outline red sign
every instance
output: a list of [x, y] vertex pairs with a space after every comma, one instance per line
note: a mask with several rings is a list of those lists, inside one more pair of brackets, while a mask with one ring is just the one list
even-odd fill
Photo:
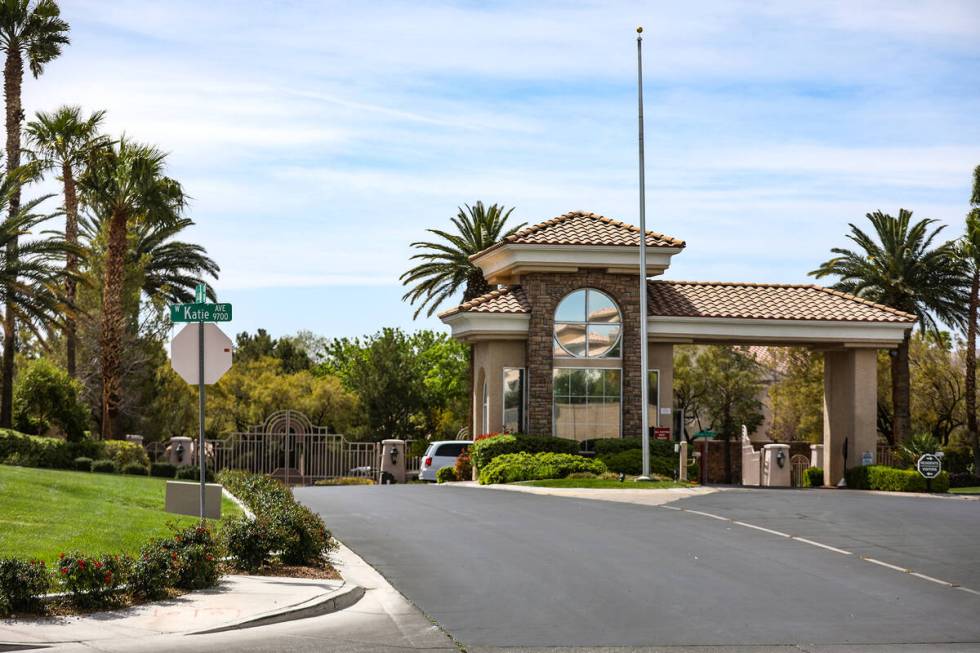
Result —
[[667, 441], [671, 440], [671, 427], [654, 427], [654, 439], [659, 440]]

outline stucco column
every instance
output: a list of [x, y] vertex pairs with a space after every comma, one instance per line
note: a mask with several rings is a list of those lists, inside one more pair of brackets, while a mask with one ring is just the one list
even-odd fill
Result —
[[[869, 452], [871, 463], [875, 461], [877, 442], [876, 418], [877, 414], [877, 376], [876, 349], [852, 349], [839, 351], [826, 352], [824, 356], [824, 484], [834, 486], [843, 478], [845, 470], [862, 464]], [[844, 445], [847, 441], [847, 458], [844, 460]]]

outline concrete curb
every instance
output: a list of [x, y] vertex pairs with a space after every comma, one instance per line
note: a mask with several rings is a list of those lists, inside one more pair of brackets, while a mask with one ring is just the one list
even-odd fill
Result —
[[365, 589], [357, 584], [346, 583], [340, 588], [321, 596], [290, 606], [221, 626], [197, 631], [186, 632], [185, 635], [195, 635], [210, 634], [274, 624], [320, 616], [346, 609], [356, 604], [365, 595]]

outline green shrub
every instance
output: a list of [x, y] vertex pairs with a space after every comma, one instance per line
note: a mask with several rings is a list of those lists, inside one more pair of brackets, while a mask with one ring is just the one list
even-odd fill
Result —
[[804, 470], [802, 482], [804, 487], [822, 487], [824, 484], [824, 469], [817, 467], [810, 467]]
[[122, 583], [125, 569], [125, 562], [117, 555], [104, 555], [100, 557], [88, 557], [78, 553], [59, 555], [59, 578], [62, 589], [66, 592], [74, 605], [84, 608], [103, 607], [114, 602], [116, 592]]
[[522, 481], [563, 478], [571, 473], [580, 472], [603, 473], [608, 470], [602, 461], [572, 454], [547, 452], [535, 453], [521, 452], [496, 456], [480, 473], [480, 484], [507, 483]]
[[[606, 438], [591, 440], [591, 446], [597, 456], [602, 456], [632, 450], [642, 450], [642, 440], [638, 437], [628, 437], [624, 438]], [[673, 442], [669, 441], [658, 440], [651, 438], [649, 443], [651, 456], [662, 457], [670, 457], [674, 455]]]
[[973, 471], [980, 474], [980, 470], [973, 470], [974, 462], [972, 452], [968, 447], [960, 448], [947, 447], [942, 450], [944, 455], [942, 462], [943, 469], [951, 474], [961, 474]]
[[334, 486], [357, 485], [374, 485], [375, 481], [371, 478], [367, 477], [350, 476], [352, 477], [341, 477], [321, 479], [314, 482], [314, 486]]
[[949, 473], [949, 487], [953, 488], [966, 487], [976, 487], [980, 486], [980, 476], [968, 473]]
[[[610, 471], [632, 475], [638, 475], [642, 473], [642, 449], [631, 449], [620, 451], [616, 453], [609, 453], [598, 456], [606, 465]], [[678, 460], [677, 453], [669, 456], [651, 455], [650, 460], [650, 469], [652, 473], [662, 476], [673, 478]]]
[[[182, 466], [177, 468], [175, 476], [176, 480], [184, 480], [199, 481], [200, 477], [199, 467], [195, 466]], [[205, 479], [207, 483], [213, 483], [215, 479], [214, 472], [209, 468], [205, 468]]]
[[74, 469], [77, 471], [91, 472], [92, 468], [93, 460], [87, 457], [78, 457], [74, 459]]
[[266, 517], [253, 519], [243, 516], [227, 522], [221, 531], [221, 538], [225, 549], [232, 558], [234, 566], [241, 570], [252, 572], [269, 562], [274, 549], [282, 544], [282, 538], [271, 521]]
[[441, 483], [454, 482], [459, 480], [454, 467], [447, 466], [439, 469], [436, 474], [436, 479], [437, 483]]
[[121, 469], [127, 465], [135, 463], [143, 465], [144, 467], [149, 466], [149, 458], [144, 448], [137, 443], [124, 440], [107, 440], [103, 442], [105, 457], [113, 460]]
[[[927, 482], [917, 471], [901, 469], [878, 465], [856, 467], [846, 470], [845, 477], [848, 488], [897, 492], [927, 492]], [[949, 474], [942, 471], [939, 476], [932, 480], [932, 491], [942, 493], [947, 492], [949, 488]]]
[[50, 583], [50, 578], [44, 562], [36, 560], [26, 561], [10, 558], [0, 558], [0, 616], [8, 616], [14, 612], [27, 612], [38, 611], [41, 606], [41, 600], [48, 590]]
[[517, 435], [503, 434], [475, 441], [469, 448], [471, 462], [477, 469], [481, 470], [495, 458], [501, 455], [521, 452], [530, 453], [552, 452], [556, 453], [577, 454], [581, 445], [575, 440], [545, 436]]
[[121, 473], [129, 475], [135, 475], [146, 476], [150, 473], [148, 467], [138, 463], [128, 463], [121, 468]]
[[698, 462], [691, 462], [688, 466], [688, 473], [687, 477], [689, 481], [694, 482], [698, 482], [700, 478], [700, 466]]
[[170, 554], [175, 587], [188, 590], [209, 588], [215, 586], [220, 575], [218, 569], [218, 547], [210, 527], [206, 525], [197, 525], [175, 530], [172, 538], [161, 542], [161, 548]]
[[468, 449], [464, 449], [457, 457], [454, 466], [455, 476], [457, 481], [466, 481], [472, 479], [472, 462], [469, 451]]
[[127, 591], [134, 597], [140, 599], [157, 599], [165, 597], [169, 588], [173, 586], [174, 580], [174, 557], [166, 545], [167, 540], [153, 540], [142, 547], [138, 556], [130, 562], [126, 577]]
[[19, 372], [14, 389], [13, 404], [13, 425], [20, 431], [32, 434], [47, 433], [54, 429], [64, 435], [67, 440], [76, 442], [84, 439], [88, 423], [89, 412], [82, 397], [82, 383], [69, 377], [66, 371], [44, 357], [30, 362]]
[[599, 477], [595, 473], [589, 472], [574, 472], [569, 474], [566, 478], [573, 479], [594, 479]]
[[155, 477], [166, 478], [174, 478], [177, 471], [176, 465], [168, 462], [156, 462], [151, 464], [150, 469], [150, 475]]
[[104, 459], [102, 460], [97, 460], [93, 462], [91, 468], [93, 472], [100, 473], [118, 473], [118, 466], [116, 462], [112, 460]]

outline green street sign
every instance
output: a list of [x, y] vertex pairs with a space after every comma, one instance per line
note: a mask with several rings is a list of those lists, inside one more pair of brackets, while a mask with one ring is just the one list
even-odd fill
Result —
[[227, 322], [232, 320], [232, 305], [228, 303], [191, 303], [189, 304], [178, 304], [170, 306], [171, 322]]
[[207, 301], [206, 292], [206, 288], [205, 284], [197, 284], [195, 291], [195, 302], [199, 304], [205, 303]]

